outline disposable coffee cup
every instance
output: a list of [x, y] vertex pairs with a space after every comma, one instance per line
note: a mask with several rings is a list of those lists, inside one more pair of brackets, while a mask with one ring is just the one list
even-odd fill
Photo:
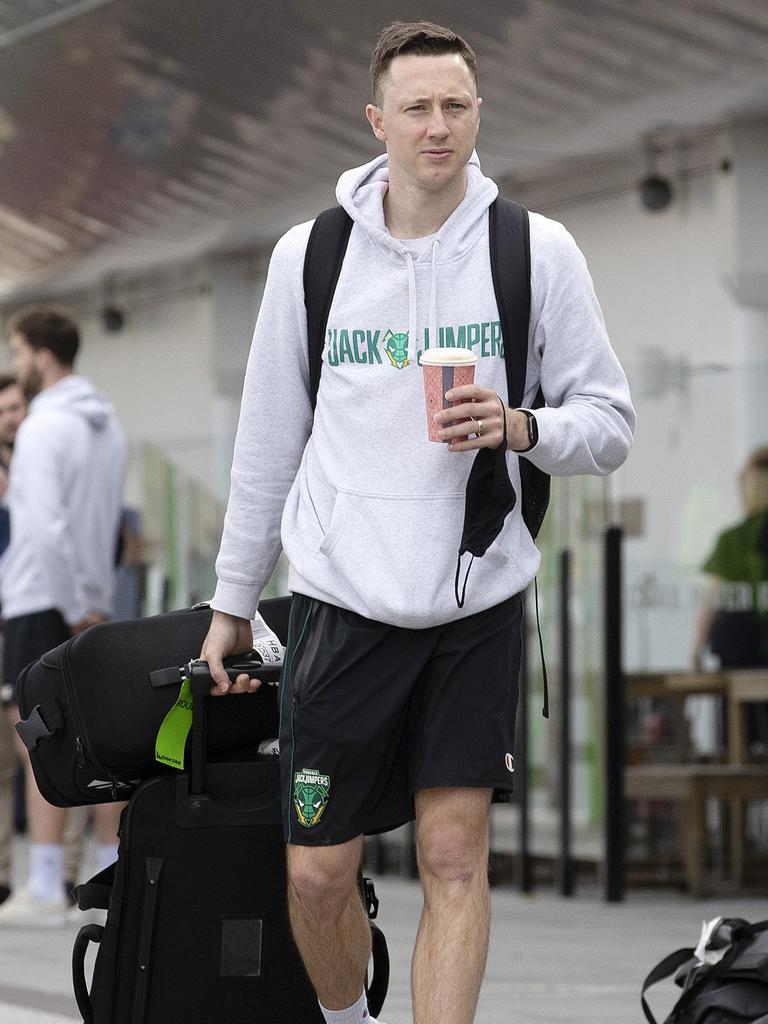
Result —
[[459, 404], [462, 402], [450, 402], [445, 399], [445, 393], [455, 387], [474, 383], [475, 366], [479, 358], [469, 350], [460, 348], [437, 348], [424, 350], [420, 360], [423, 371], [424, 389], [425, 395], [428, 432], [429, 441], [442, 442], [438, 432], [443, 428], [434, 419], [434, 413]]

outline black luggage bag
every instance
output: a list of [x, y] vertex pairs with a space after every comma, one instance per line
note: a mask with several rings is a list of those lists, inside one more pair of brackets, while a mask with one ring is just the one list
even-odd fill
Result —
[[[323, 1024], [317, 1001], [292, 939], [287, 915], [285, 858], [281, 819], [278, 757], [263, 757], [256, 762], [205, 763], [205, 712], [236, 698], [207, 698], [210, 680], [193, 679], [194, 703], [189, 771], [147, 780], [135, 792], [121, 819], [118, 863], [75, 891], [81, 908], [108, 907], [106, 926], [86, 924], [77, 935], [73, 952], [73, 977], [76, 1000], [87, 1024]], [[385, 937], [372, 924], [374, 952], [369, 1004], [372, 1015], [379, 1012], [387, 989], [389, 968]], [[90, 993], [85, 979], [85, 956], [91, 941], [99, 945]], [[378, 901], [367, 879], [364, 890], [369, 917], [375, 916]]]
[[[62, 807], [127, 799], [143, 779], [167, 770], [155, 760], [155, 739], [162, 721], [179, 696], [181, 678], [171, 672], [164, 676], [156, 670], [184, 665], [199, 654], [213, 614], [207, 606], [139, 619], [97, 624], [49, 652], [22, 671], [18, 683], [18, 702], [22, 720], [16, 727], [27, 747], [38, 787], [47, 801]], [[215, 755], [254, 745], [279, 733], [275, 687], [263, 686], [255, 694], [235, 695], [211, 703], [207, 733], [209, 749]], [[268, 624], [285, 643], [290, 598], [263, 601], [259, 609]], [[260, 674], [262, 679], [276, 678], [277, 673], [270, 669]]]

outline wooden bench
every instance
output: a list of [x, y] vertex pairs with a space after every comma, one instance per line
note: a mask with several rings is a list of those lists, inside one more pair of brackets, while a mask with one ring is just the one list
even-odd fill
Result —
[[747, 801], [768, 799], [768, 766], [752, 766], [717, 764], [654, 765], [629, 766], [625, 770], [625, 797], [637, 800], [670, 800], [682, 804], [681, 818], [682, 859], [689, 891], [696, 896], [704, 895], [708, 889], [705, 866], [705, 854], [707, 846], [706, 817], [706, 802], [710, 797], [729, 801], [732, 815], [729, 835], [731, 879], [736, 887], [744, 886], [744, 809]]

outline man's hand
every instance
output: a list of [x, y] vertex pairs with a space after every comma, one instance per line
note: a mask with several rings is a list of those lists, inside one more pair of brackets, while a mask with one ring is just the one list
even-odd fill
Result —
[[214, 611], [211, 625], [202, 647], [200, 657], [208, 662], [210, 672], [214, 685], [209, 692], [214, 696], [219, 696], [229, 693], [246, 693], [255, 691], [261, 684], [261, 680], [249, 679], [247, 674], [239, 674], [234, 682], [230, 682], [222, 663], [223, 659], [230, 655], [249, 652], [253, 645], [253, 636], [250, 621], [242, 618], [218, 611]]
[[107, 621], [107, 616], [101, 613], [89, 612], [85, 618], [74, 624], [70, 625], [70, 635], [75, 636], [83, 632], [88, 628], [93, 625], [99, 624]]
[[525, 414], [507, 407], [499, 396], [493, 389], [473, 384], [457, 386], [445, 393], [447, 400], [461, 403], [451, 408], [442, 410], [435, 414], [435, 421], [441, 426], [440, 437], [448, 442], [449, 451], [463, 452], [484, 447], [496, 448], [502, 443], [504, 434], [504, 417], [506, 417], [507, 445], [510, 450], [525, 449], [528, 445], [528, 426]]

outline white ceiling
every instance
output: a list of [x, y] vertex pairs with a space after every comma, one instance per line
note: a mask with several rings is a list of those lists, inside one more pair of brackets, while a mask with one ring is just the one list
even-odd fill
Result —
[[485, 169], [496, 178], [529, 183], [574, 159], [600, 159], [635, 150], [640, 160], [644, 139], [704, 133], [735, 118], [768, 114], [768, 1], [759, 0], [489, 0], [473, 6], [462, 0], [429, 0], [418, 6], [386, 0], [287, 0], [280, 4], [253, 0], [0, 0], [0, 294], [7, 304], [34, 293], [53, 293], [154, 264], [195, 257], [210, 251], [269, 245], [280, 231], [333, 202], [333, 186], [341, 169], [364, 162], [379, 150], [361, 113], [368, 96], [367, 62], [379, 28], [395, 18], [427, 17], [458, 29], [477, 50], [484, 106], [479, 151]]

